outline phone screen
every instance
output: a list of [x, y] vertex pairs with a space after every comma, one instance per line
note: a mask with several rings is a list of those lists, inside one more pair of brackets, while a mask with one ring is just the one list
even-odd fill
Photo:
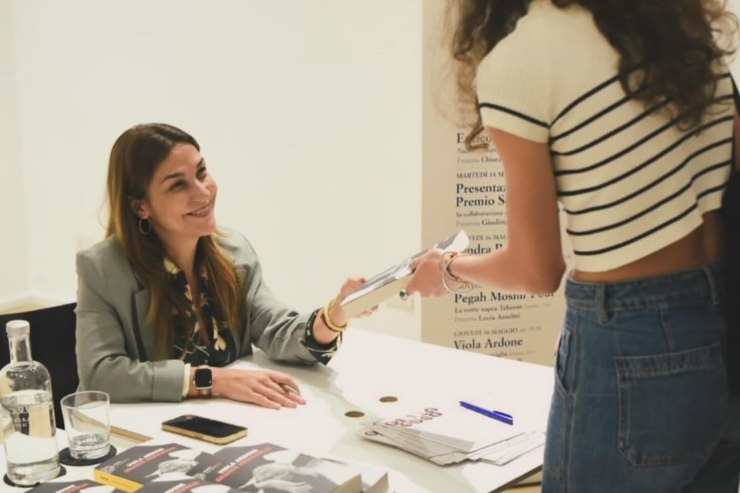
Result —
[[162, 422], [162, 429], [165, 430], [211, 441], [219, 440], [219, 444], [225, 440], [236, 439], [246, 435], [247, 427], [232, 424], [216, 420], [195, 415], [184, 415]]

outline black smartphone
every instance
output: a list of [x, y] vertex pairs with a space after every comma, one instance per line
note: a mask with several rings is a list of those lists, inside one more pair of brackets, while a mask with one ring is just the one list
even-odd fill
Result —
[[164, 421], [162, 424], [162, 430], [180, 434], [186, 436], [218, 444], [226, 444], [234, 441], [247, 435], [247, 428], [245, 427], [195, 415], [188, 414]]

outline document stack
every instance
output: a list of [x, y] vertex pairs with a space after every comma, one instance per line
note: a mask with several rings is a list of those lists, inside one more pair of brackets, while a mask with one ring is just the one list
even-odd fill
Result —
[[485, 409], [478, 412], [462, 406], [447, 407], [425, 407], [414, 413], [405, 414], [399, 418], [378, 420], [365, 424], [364, 438], [396, 447], [409, 452], [439, 465], [455, 464], [464, 461], [478, 461], [502, 466], [544, 445], [545, 434], [541, 431], [523, 429], [513, 424], [513, 420], [500, 420], [485, 414]]

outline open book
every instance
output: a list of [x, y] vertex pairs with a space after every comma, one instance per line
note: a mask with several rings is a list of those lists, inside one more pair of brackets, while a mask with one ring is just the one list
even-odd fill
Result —
[[[386, 299], [398, 294], [405, 285], [409, 277], [413, 272], [411, 265], [413, 261], [427, 251], [426, 249], [405, 259], [393, 266], [367, 280], [367, 282], [355, 289], [343, 300], [342, 305], [347, 317], [352, 317], [378, 304]], [[463, 251], [467, 246], [470, 240], [463, 230], [443, 239], [431, 247], [449, 251]]]

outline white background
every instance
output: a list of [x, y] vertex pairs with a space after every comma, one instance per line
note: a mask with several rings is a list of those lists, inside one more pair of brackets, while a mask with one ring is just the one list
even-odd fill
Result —
[[[133, 124], [154, 121], [173, 123], [194, 135], [219, 186], [218, 223], [245, 233], [258, 251], [268, 283], [279, 297], [304, 311], [325, 304], [348, 275], [372, 275], [420, 248], [421, 102], [421, 0], [222, 0], [216, 1], [0, 0], [0, 297], [0, 306], [31, 296], [41, 300], [74, 300], [76, 285], [74, 252], [103, 238], [106, 213], [102, 207], [108, 152], [117, 135]], [[413, 310], [383, 307], [377, 315], [356, 324], [418, 337], [418, 317]]]

